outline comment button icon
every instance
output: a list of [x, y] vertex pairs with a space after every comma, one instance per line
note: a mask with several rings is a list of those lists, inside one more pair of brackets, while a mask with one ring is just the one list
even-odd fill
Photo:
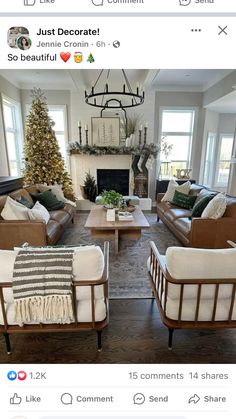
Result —
[[65, 405], [72, 405], [73, 401], [73, 398], [71, 394], [69, 393], [63, 393], [61, 396], [61, 403]]

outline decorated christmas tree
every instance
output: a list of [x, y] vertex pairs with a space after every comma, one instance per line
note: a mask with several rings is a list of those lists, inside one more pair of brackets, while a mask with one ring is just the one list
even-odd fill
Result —
[[43, 93], [40, 89], [34, 89], [32, 93], [33, 98], [29, 115], [27, 116], [24, 149], [25, 162], [24, 177], [25, 184], [45, 184], [49, 185], [57, 183], [62, 186], [64, 193], [67, 197], [74, 198], [72, 183], [71, 179], [68, 173], [65, 169], [64, 161], [60, 152], [58, 143], [53, 129], [54, 123], [49, 117], [46, 99]]

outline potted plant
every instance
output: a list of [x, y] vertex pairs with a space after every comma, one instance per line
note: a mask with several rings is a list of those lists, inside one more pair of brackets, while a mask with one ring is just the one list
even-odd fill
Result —
[[105, 207], [110, 209], [115, 208], [119, 208], [121, 200], [122, 200], [123, 196], [119, 193], [113, 190], [109, 190], [111, 191], [104, 191], [101, 195], [102, 199], [102, 203]]
[[83, 187], [84, 191], [84, 192], [89, 200], [93, 202], [95, 202], [95, 201], [97, 194], [97, 187], [95, 178], [88, 172], [87, 172], [85, 176], [85, 179]]

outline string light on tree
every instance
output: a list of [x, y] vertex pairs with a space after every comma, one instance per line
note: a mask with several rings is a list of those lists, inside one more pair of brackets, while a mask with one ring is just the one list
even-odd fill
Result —
[[71, 198], [74, 198], [73, 188], [71, 179], [68, 173], [65, 169], [64, 161], [60, 152], [58, 143], [53, 129], [54, 123], [49, 117], [46, 99], [43, 93], [40, 89], [34, 89], [32, 92], [32, 102], [30, 111], [26, 121], [26, 130], [24, 148], [24, 157], [25, 161], [24, 178], [26, 184], [42, 184], [44, 183], [48, 185], [57, 183], [61, 185], [65, 194]]

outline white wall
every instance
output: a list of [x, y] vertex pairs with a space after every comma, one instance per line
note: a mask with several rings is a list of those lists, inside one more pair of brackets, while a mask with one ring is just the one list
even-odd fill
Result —
[[[82, 140], [85, 144], [85, 134], [84, 127], [86, 123], [88, 125], [89, 133], [88, 131], [89, 144], [92, 144], [91, 127], [91, 117], [100, 117], [100, 109], [90, 106], [85, 103], [84, 96], [84, 90], [75, 92], [71, 92], [71, 118], [70, 122], [71, 126], [71, 141], [78, 141], [79, 139], [78, 121], [81, 121], [82, 125]], [[156, 121], [155, 102], [155, 90], [149, 90], [145, 92], [145, 100], [144, 104], [136, 108], [127, 111], [127, 115], [131, 114], [132, 115], [134, 114], [140, 116], [140, 124], [148, 123], [148, 128], [147, 143], [157, 143]], [[156, 172], [154, 166], [153, 168], [149, 173], [149, 193], [154, 200], [155, 194], [155, 178]], [[138, 141], [138, 131], [136, 134], [136, 141]], [[106, 158], [109, 159], [109, 156]]]
[[219, 133], [226, 134], [231, 134], [235, 132], [236, 122], [236, 115], [234, 114], [220, 114], [219, 117]]

